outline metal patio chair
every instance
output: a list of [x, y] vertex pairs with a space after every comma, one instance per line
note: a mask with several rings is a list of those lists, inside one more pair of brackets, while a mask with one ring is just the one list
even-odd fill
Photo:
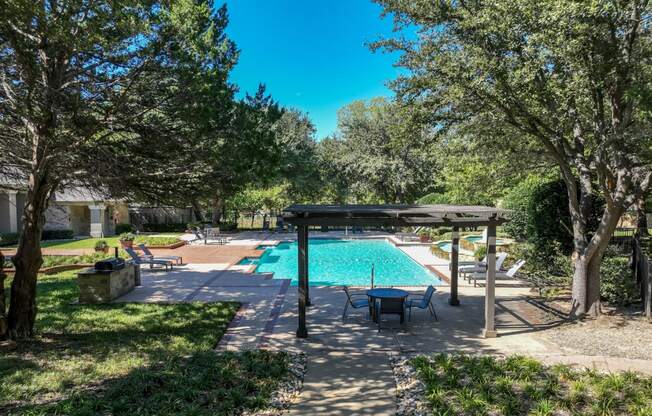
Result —
[[427, 309], [437, 322], [438, 318], [436, 312], [432, 303], [432, 297], [436, 290], [433, 286], [428, 286], [428, 287], [423, 295], [411, 295], [407, 302], [406, 306], [409, 310], [408, 316], [408, 320], [411, 320], [411, 316], [412, 308]]
[[347, 296], [347, 300], [345, 306], [342, 316], [342, 319], [345, 319], [348, 308], [350, 306], [355, 309], [364, 308], [369, 308], [369, 302], [368, 297], [365, 293], [361, 293], [351, 292], [347, 285], [342, 287]]

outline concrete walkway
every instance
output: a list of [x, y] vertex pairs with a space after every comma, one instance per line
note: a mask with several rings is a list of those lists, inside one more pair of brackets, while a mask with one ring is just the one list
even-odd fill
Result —
[[314, 415], [394, 415], [396, 411], [395, 398], [395, 383], [386, 353], [346, 353], [339, 351], [329, 351], [321, 354], [313, 354], [310, 358], [308, 370], [305, 376], [303, 389], [300, 402], [291, 408], [289, 415], [295, 416]]

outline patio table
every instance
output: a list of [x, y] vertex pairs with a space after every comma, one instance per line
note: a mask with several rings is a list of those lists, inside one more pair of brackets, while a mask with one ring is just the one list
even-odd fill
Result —
[[403, 302], [408, 297], [409, 293], [405, 290], [392, 288], [377, 288], [373, 289], [367, 290], [367, 294], [370, 299], [369, 303], [370, 305], [370, 313], [374, 322], [377, 322], [377, 317], [375, 312], [376, 308], [375, 307], [376, 299], [403, 299]]

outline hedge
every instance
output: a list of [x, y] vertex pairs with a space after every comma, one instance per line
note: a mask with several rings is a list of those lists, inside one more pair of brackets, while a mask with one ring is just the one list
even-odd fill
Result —
[[159, 224], [147, 223], [142, 225], [143, 232], [184, 232], [187, 228], [187, 223], [177, 223]]
[[54, 229], [52, 230], [43, 230], [42, 235], [42, 240], [59, 240], [74, 239], [74, 231], [67, 229]]
[[0, 236], [0, 247], [5, 246], [13, 246], [17, 244], [19, 239], [19, 235], [16, 233], [1, 233]]

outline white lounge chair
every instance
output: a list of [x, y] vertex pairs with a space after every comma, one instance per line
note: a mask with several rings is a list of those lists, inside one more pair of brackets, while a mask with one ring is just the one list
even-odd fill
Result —
[[[510, 269], [505, 272], [499, 271], [496, 272], [496, 279], [510, 280], [514, 278], [519, 269], [525, 264], [525, 260], [520, 260], [513, 265]], [[487, 276], [486, 272], [481, 273], [475, 273], [469, 276], [469, 281], [473, 280], [474, 286], [477, 286], [477, 281], [486, 280]]]
[[[487, 267], [486, 262], [486, 256], [483, 261], [474, 265], [463, 265], [459, 267], [459, 272], [464, 278], [467, 275], [477, 273], [482, 273], [486, 272]], [[495, 268], [497, 272], [501, 271], [502, 266], [504, 262], [508, 256], [508, 254], [504, 252], [499, 252], [496, 257], [496, 264]]]

